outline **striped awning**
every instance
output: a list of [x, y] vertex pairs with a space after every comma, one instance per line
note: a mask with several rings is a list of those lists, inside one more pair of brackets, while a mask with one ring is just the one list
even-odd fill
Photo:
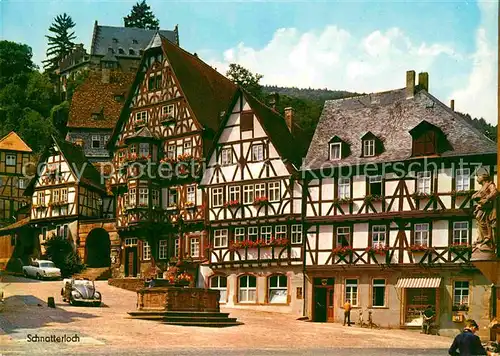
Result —
[[399, 278], [395, 287], [396, 288], [439, 288], [441, 282], [441, 278]]

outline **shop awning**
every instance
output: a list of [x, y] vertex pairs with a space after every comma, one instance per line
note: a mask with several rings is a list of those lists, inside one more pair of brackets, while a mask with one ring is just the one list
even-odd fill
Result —
[[441, 278], [399, 278], [395, 287], [396, 288], [439, 288], [441, 282]]

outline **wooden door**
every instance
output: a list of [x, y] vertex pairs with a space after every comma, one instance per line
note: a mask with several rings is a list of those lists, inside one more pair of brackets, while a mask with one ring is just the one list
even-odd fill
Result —
[[329, 322], [333, 322], [334, 320], [334, 291], [333, 287], [329, 287], [331, 288], [327, 288], [326, 293], [327, 291], [327, 321]]
[[137, 249], [134, 247], [128, 247], [126, 250], [126, 276], [131, 277], [135, 277], [137, 274]]

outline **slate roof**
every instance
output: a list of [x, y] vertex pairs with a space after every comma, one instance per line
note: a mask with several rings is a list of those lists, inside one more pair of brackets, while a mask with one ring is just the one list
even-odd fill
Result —
[[[108, 48], [112, 48], [117, 55], [119, 48], [123, 49], [126, 54], [118, 54], [121, 56], [129, 56], [129, 49], [133, 49], [136, 54], [130, 57], [139, 57], [139, 50], [144, 50], [149, 43], [151, 39], [158, 30], [151, 30], [134, 28], [107, 26], [98, 25], [96, 21], [94, 28], [94, 32], [91, 45], [91, 55], [100, 55], [105, 56], [108, 52]], [[178, 43], [178, 33], [177, 28], [174, 30], [159, 30], [159, 33], [173, 43]]]
[[0, 150], [6, 150], [24, 152], [32, 152], [32, 149], [13, 131], [11, 131], [11, 132], [2, 138], [0, 140]]
[[[69, 128], [90, 128], [113, 129], [118, 119], [130, 86], [134, 78], [133, 73], [117, 72], [110, 72], [110, 78], [109, 83], [102, 83], [101, 77], [101, 72], [92, 72], [82, 85], [79, 86], [74, 93], [72, 98], [67, 126]], [[103, 117], [99, 119], [92, 119], [92, 114], [101, 112], [102, 111]], [[115, 95], [123, 95], [122, 101], [115, 101]]]
[[[412, 138], [409, 132], [424, 120], [442, 130], [452, 149], [441, 153], [442, 157], [462, 156], [480, 154], [496, 154], [496, 144], [472, 126], [459, 115], [426, 91], [422, 89], [416, 92], [413, 98], [406, 99], [405, 88], [350, 98], [326, 101], [305, 160], [304, 169], [319, 169], [323, 163], [328, 162], [329, 154], [328, 142], [335, 134], [350, 146], [350, 155], [339, 161], [332, 161], [336, 165], [354, 165], [368, 163], [394, 162], [410, 159], [412, 152]], [[384, 152], [374, 157], [361, 157], [361, 137], [369, 131], [382, 140], [384, 147]]]

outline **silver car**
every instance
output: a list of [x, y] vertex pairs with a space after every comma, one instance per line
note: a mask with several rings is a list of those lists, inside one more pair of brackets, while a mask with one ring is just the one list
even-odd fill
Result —
[[101, 294], [96, 290], [94, 282], [87, 279], [63, 279], [64, 286], [61, 290], [61, 294], [63, 301], [68, 302], [72, 305], [85, 304], [95, 306], [100, 306], [102, 298]]
[[27, 266], [23, 266], [23, 273], [25, 277], [31, 277], [39, 279], [61, 279], [61, 272], [59, 268], [57, 268], [53, 262], [48, 260], [34, 260], [31, 264]]

